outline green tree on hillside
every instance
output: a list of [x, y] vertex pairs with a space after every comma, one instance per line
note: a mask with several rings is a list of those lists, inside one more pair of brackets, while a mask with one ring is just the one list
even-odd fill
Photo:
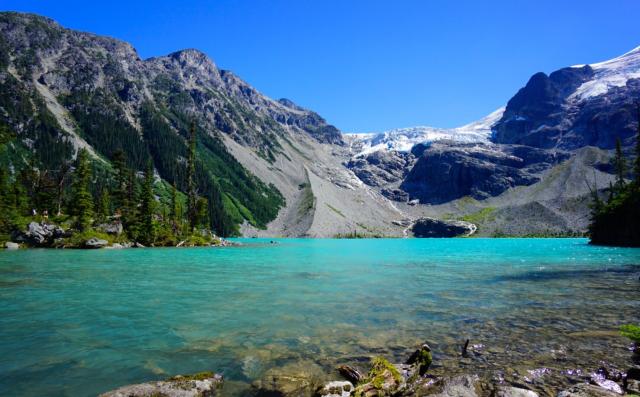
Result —
[[72, 188], [73, 204], [73, 214], [77, 217], [76, 222], [77, 226], [80, 230], [84, 230], [91, 225], [93, 213], [93, 198], [89, 190], [89, 185], [91, 181], [91, 165], [88, 156], [88, 152], [84, 149], [80, 149], [78, 153], [74, 175], [74, 179]]
[[169, 215], [172, 226], [175, 230], [177, 227], [179, 218], [181, 217], [179, 205], [177, 198], [177, 189], [175, 181], [172, 186], [170, 201], [170, 213]]
[[145, 244], [149, 244], [153, 243], [155, 236], [154, 225], [153, 221], [155, 206], [155, 197], [153, 191], [154, 176], [152, 164], [150, 160], [145, 171], [144, 180], [141, 193], [140, 217], [140, 237]]
[[62, 214], [62, 210], [64, 202], [64, 196], [68, 178], [72, 167], [70, 161], [63, 161], [60, 166], [57, 173], [56, 180], [56, 215], [59, 216]]
[[196, 208], [197, 217], [196, 224], [197, 228], [208, 228], [209, 222], [210, 224], [208, 209], [208, 200], [203, 197], [199, 197], [197, 201]]
[[115, 208], [123, 217], [129, 206], [129, 196], [128, 192], [129, 176], [129, 171], [126, 160], [126, 155], [122, 149], [117, 149], [112, 156], [112, 162], [115, 174], [115, 186], [112, 195], [112, 200]]
[[188, 163], [187, 200], [189, 224], [192, 230], [198, 226], [198, 210], [197, 206], [198, 202], [198, 198], [196, 180], [196, 133], [195, 124], [193, 121], [190, 129], [189, 150]]
[[96, 214], [101, 222], [106, 222], [110, 214], [110, 197], [108, 189], [105, 185], [100, 190], [98, 198], [96, 204]]

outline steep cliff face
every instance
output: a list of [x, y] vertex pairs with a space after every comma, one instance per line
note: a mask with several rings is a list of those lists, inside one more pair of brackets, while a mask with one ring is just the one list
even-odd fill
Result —
[[423, 152], [414, 166], [401, 184], [401, 188], [410, 194], [410, 198], [417, 198], [423, 203], [437, 204], [444, 203], [467, 196], [479, 200], [498, 195], [513, 187], [532, 185], [540, 180], [539, 172], [549, 168], [567, 158], [567, 154], [550, 153], [542, 150], [525, 146], [471, 145], [450, 145], [444, 142], [435, 144]]

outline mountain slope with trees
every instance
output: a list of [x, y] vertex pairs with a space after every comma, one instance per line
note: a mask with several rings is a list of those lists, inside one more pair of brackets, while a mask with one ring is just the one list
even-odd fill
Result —
[[[123, 186], [123, 172], [129, 172], [129, 189], [134, 191], [146, 186], [142, 174], [154, 172], [153, 193], [158, 197], [172, 186], [181, 194], [195, 191], [206, 209], [207, 226], [222, 236], [238, 235], [240, 224], [246, 223], [260, 229], [276, 217], [286, 201], [274, 185], [265, 183], [250, 172], [228, 151], [224, 140], [228, 137], [249, 148], [272, 164], [282, 151], [279, 140], [291, 134], [307, 134], [319, 142], [341, 143], [341, 134], [316, 114], [298, 107], [289, 101], [275, 101], [265, 97], [229, 72], [219, 70], [211, 60], [196, 50], [179, 51], [168, 56], [141, 60], [131, 45], [117, 40], [65, 29], [50, 19], [30, 14], [0, 12], [0, 127], [3, 148], [0, 160], [8, 184], [20, 185], [26, 206], [18, 212], [70, 213], [73, 200], [68, 174], [80, 150], [84, 148], [92, 167], [89, 192], [98, 203], [104, 195], [103, 211], [111, 215], [122, 205], [115, 197]], [[187, 161], [192, 150], [197, 152], [194, 162]], [[50, 189], [55, 199], [46, 199]]]
[[[452, 130], [425, 127], [392, 131], [378, 136], [344, 135], [315, 113], [284, 99], [274, 100], [263, 95], [229, 71], [221, 70], [202, 52], [190, 49], [143, 60], [126, 42], [64, 28], [46, 17], [4, 11], [0, 17], [0, 156], [3, 213], [0, 220], [0, 232], [6, 240], [17, 230], [26, 231], [31, 220], [40, 220], [46, 210], [50, 221], [77, 230], [114, 229], [105, 225], [119, 223], [130, 241], [165, 246], [201, 236], [208, 229], [220, 236], [406, 236], [413, 221], [423, 217], [477, 221], [479, 235], [584, 235], [589, 222], [589, 191], [584, 181], [592, 177], [599, 192], [616, 180], [613, 156], [616, 138], [620, 138], [620, 151], [628, 157], [634, 142], [631, 104], [640, 94], [640, 48], [612, 60], [535, 76], [502, 108], [480, 121]], [[90, 197], [93, 205], [82, 211], [75, 203]]]

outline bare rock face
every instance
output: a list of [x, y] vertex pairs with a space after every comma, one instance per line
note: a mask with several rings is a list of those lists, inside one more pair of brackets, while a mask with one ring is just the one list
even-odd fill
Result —
[[98, 225], [98, 230], [108, 234], [118, 235], [118, 236], [122, 234], [123, 232], [123, 226], [121, 222], [117, 221], [117, 222], [106, 223]]
[[347, 167], [353, 171], [364, 183], [370, 186], [386, 186], [391, 183], [399, 182], [404, 178], [414, 161], [414, 156], [410, 153], [391, 151], [376, 151], [365, 156], [352, 159], [347, 163]]
[[[640, 92], [640, 79], [631, 78], [640, 65], [640, 50], [636, 49], [618, 58], [590, 66], [564, 68], [550, 74], [538, 73], [532, 76], [528, 82], [508, 103], [502, 118], [494, 127], [494, 142], [499, 143], [521, 144], [543, 148], [553, 148], [574, 149], [584, 146], [596, 146], [607, 150], [614, 147], [616, 137], [620, 137], [624, 144], [632, 145], [635, 132], [634, 100]], [[630, 76], [626, 81], [625, 74]], [[616, 84], [615, 79], [621, 82]]]
[[415, 165], [400, 185], [401, 189], [409, 193], [411, 199], [419, 199], [421, 203], [439, 204], [467, 196], [480, 200], [499, 195], [508, 189], [517, 186], [534, 184], [540, 180], [538, 173], [567, 158], [568, 154], [522, 146], [506, 145], [448, 144], [438, 143], [424, 150]]
[[471, 223], [463, 221], [447, 220], [440, 220], [432, 218], [421, 218], [414, 223], [412, 230], [415, 236], [415, 237], [426, 238], [441, 238], [448, 237], [469, 236], [476, 232], [477, 229], [475, 225]]
[[149, 382], [133, 385], [125, 386], [118, 389], [101, 394], [100, 397], [155, 397], [159, 396], [168, 397], [211, 397], [217, 395], [219, 389], [223, 382], [223, 376], [210, 372], [204, 372], [192, 375], [177, 376], [164, 381]]

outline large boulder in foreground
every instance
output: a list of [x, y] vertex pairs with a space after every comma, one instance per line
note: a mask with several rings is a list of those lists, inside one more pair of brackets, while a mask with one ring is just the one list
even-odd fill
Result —
[[202, 372], [192, 375], [181, 375], [173, 377], [164, 381], [157, 381], [125, 386], [118, 389], [101, 394], [99, 397], [155, 397], [159, 396], [166, 397], [209, 397], [217, 395], [218, 390], [224, 381], [222, 375], [210, 372]]
[[319, 389], [324, 385], [326, 380], [323, 369], [311, 361], [303, 360], [303, 361], [286, 364], [284, 366], [271, 368], [264, 373], [261, 378], [252, 383], [252, 394], [255, 396], [284, 397], [314, 397]]
[[415, 237], [424, 238], [440, 238], [464, 236], [469, 236], [475, 233], [477, 229], [476, 225], [468, 222], [455, 220], [437, 220], [439, 219], [425, 217], [417, 220], [414, 224], [412, 228]]

